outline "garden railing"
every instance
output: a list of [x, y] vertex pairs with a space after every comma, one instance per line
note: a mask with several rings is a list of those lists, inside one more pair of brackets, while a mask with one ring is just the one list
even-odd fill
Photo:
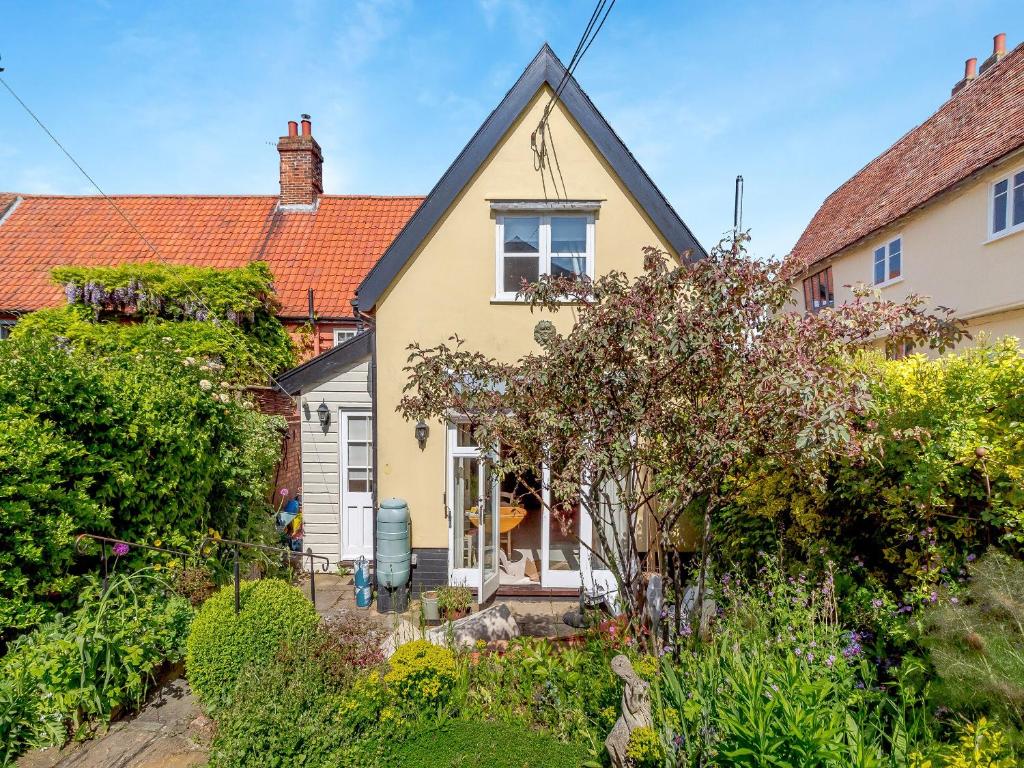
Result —
[[[195, 552], [201, 552], [209, 546], [228, 547], [232, 548], [235, 613], [240, 612], [240, 552], [243, 548], [277, 554], [281, 556], [290, 571], [293, 555], [309, 559], [310, 598], [314, 608], [316, 604], [315, 589], [315, 575], [318, 568], [322, 572], [328, 572], [331, 563], [326, 556], [314, 554], [310, 547], [303, 554], [283, 547], [275, 547], [232, 539], [204, 537], [200, 542]], [[103, 574], [103, 591], [106, 592], [109, 580], [109, 558], [111, 554], [118, 557], [133, 549], [159, 552], [181, 558], [183, 568], [187, 565], [188, 558], [192, 557], [195, 553], [155, 545], [129, 541], [97, 534], [81, 533], [76, 536], [76, 552], [84, 553], [83, 544], [88, 540], [100, 543]]]

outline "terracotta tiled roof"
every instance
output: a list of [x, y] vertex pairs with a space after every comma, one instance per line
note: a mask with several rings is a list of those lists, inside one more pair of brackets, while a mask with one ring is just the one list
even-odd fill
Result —
[[[120, 196], [112, 198], [156, 247], [165, 262], [220, 267], [239, 266], [254, 260], [267, 261], [273, 273], [284, 317], [302, 317], [308, 314], [307, 288], [313, 288], [317, 314], [324, 316], [352, 316], [351, 301], [357, 286], [422, 201], [421, 197], [322, 196], [316, 212], [279, 212], [275, 196]], [[0, 312], [32, 310], [64, 302], [63, 291], [50, 281], [49, 270], [60, 265], [106, 265], [157, 260], [133, 230], [105, 199], [96, 197], [24, 196], [0, 227]], [[0, 193], [0, 216], [5, 208], [8, 195]]]
[[1024, 145], [1024, 45], [1020, 45], [954, 96], [926, 121], [913, 129], [829, 196], [818, 210], [794, 248], [794, 254], [812, 263], [827, 257], [894, 221], [991, 163]]

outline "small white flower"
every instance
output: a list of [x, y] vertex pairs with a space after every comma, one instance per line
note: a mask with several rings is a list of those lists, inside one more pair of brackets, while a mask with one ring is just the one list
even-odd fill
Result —
[[195, 364], [195, 360], [194, 358], [190, 356], [191, 357], [186, 357], [182, 362], [184, 366], [191, 366]]
[[166, 337], [162, 337], [162, 341], [166, 343], [172, 343], [173, 339], [170, 337], [164, 336]]
[[203, 379], [199, 383], [199, 387], [204, 391], [208, 391], [212, 389], [212, 384], [209, 380]]
[[227, 381], [221, 381], [220, 384], [220, 388], [222, 389], [226, 389], [230, 388], [230, 383]]

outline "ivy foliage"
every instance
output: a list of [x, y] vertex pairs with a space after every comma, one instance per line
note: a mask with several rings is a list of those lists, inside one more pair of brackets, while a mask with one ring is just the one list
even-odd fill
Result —
[[241, 373], [265, 382], [267, 372], [275, 373], [293, 366], [296, 360], [290, 337], [274, 315], [279, 306], [274, 291], [273, 276], [266, 262], [254, 262], [242, 267], [224, 269], [153, 263], [130, 264], [108, 267], [59, 267], [52, 271], [53, 280], [64, 287], [69, 306], [86, 310], [78, 313], [45, 311], [36, 314], [30, 322], [73, 337], [82, 342], [103, 347], [112, 343], [110, 332], [93, 333], [79, 320], [112, 317], [154, 321], [140, 326], [127, 326], [117, 343], [132, 346], [151, 342], [154, 335], [169, 335], [166, 321], [180, 322], [180, 327], [172, 335], [180, 338], [181, 345], [203, 355], [217, 355], [232, 363]]
[[[269, 480], [279, 454], [282, 420], [258, 413], [228, 378], [222, 364], [186, 355], [173, 337], [154, 339], [150, 345], [119, 346], [122, 325], [101, 323], [115, 338], [101, 348], [61, 341], [25, 326], [0, 346], [0, 529], [0, 640], [32, 626], [73, 599], [78, 581], [71, 534], [82, 531], [113, 533], [132, 541], [181, 532], [192, 536], [212, 528], [228, 536], [259, 540], [270, 528], [271, 510], [267, 500]], [[82, 559], [78, 568], [92, 567]]]
[[157, 317], [144, 318], [139, 322], [120, 322], [98, 319], [93, 311], [81, 305], [38, 310], [19, 321], [12, 331], [12, 338], [31, 338], [33, 342], [54, 345], [69, 345], [98, 356], [114, 354], [145, 355], [151, 348], [167, 346], [181, 353], [181, 359], [191, 358], [195, 361], [215, 361], [224, 366], [223, 377], [241, 383], [265, 384], [269, 376], [293, 366], [296, 360], [289, 336], [276, 318], [270, 317], [242, 326], [226, 323], [192, 320], [175, 321]]
[[259, 313], [271, 314], [277, 306], [270, 269], [265, 262], [253, 262], [243, 267], [224, 269], [147, 262], [138, 264], [92, 267], [67, 266], [55, 268], [52, 272], [53, 279], [64, 287], [69, 304], [83, 304], [98, 309], [123, 313], [166, 317], [174, 319], [213, 319], [209, 315], [237, 323], [252, 319]]

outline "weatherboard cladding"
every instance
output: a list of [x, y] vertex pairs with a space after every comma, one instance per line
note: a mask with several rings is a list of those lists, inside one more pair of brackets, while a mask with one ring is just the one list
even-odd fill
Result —
[[[487, 159], [537, 91], [546, 83], [554, 90], [564, 81], [565, 67], [546, 42], [520, 78], [472, 138], [359, 286], [356, 301], [361, 312], [371, 310], [472, 177]], [[701, 258], [707, 253], [575, 80], [571, 76], [564, 84], [560, 100], [671, 246], [680, 255], [689, 253], [691, 258]]]

